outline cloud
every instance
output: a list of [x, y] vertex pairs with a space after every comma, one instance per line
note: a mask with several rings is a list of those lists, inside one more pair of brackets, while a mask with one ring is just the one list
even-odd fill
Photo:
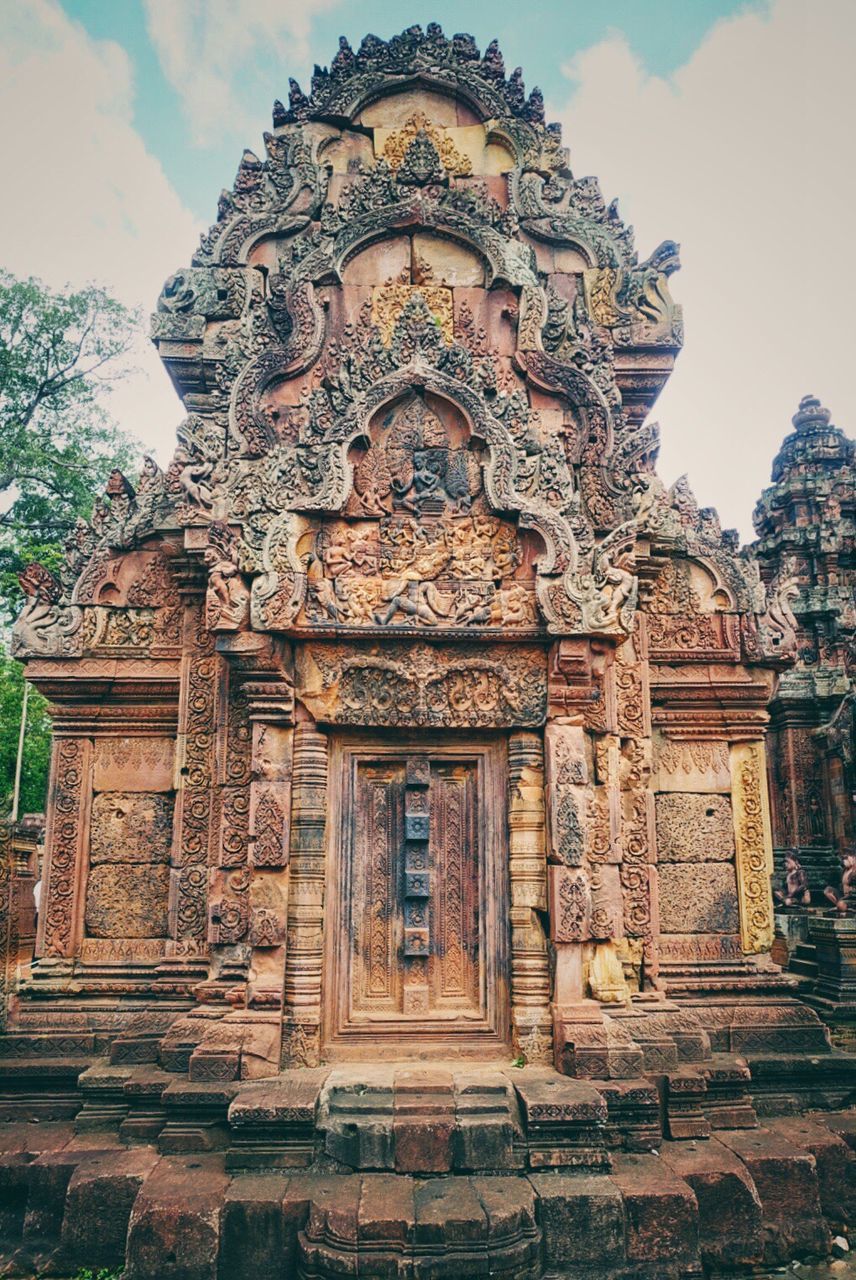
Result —
[[851, 227], [856, 195], [851, 135], [856, 99], [851, 63], [856, 33], [856, 7], [848, 0], [809, 5], [802, 0], [776, 0], [761, 11], [746, 12], [717, 24], [684, 66], [666, 80], [650, 76], [619, 34], [577, 55], [564, 70], [575, 87], [562, 116], [574, 174], [598, 173], [607, 199], [619, 195], [623, 216], [635, 225], [641, 258], [666, 236], [681, 242], [683, 269], [672, 281], [672, 293], [685, 307], [686, 347], [653, 413], [662, 426], [661, 472], [668, 481], [687, 470], [700, 501], [718, 507], [723, 520], [751, 538], [751, 511], [801, 395], [812, 391], [831, 408], [834, 420], [853, 433], [856, 411], [851, 374], [856, 266]]
[[309, 36], [314, 15], [336, 6], [340, 0], [179, 0], [144, 0], [148, 30], [166, 78], [182, 100], [195, 143], [206, 146], [220, 140], [224, 131], [244, 138], [256, 135], [269, 110], [273, 97], [287, 92], [286, 74], [294, 74], [309, 58]]
[[[170, 185], [157, 159], [148, 152], [133, 124], [134, 75], [126, 52], [113, 41], [95, 41], [52, 0], [28, 0], [27, 5], [0, 6], [0, 117], [8, 124], [0, 133], [0, 171], [6, 176], [6, 193], [0, 209], [0, 263], [19, 276], [36, 275], [55, 288], [96, 280], [127, 304], [151, 311], [162, 280], [181, 262], [189, 260], [200, 230]], [[174, 430], [184, 411], [151, 345], [144, 337], [133, 357], [141, 370], [112, 393], [109, 406], [123, 425], [166, 458], [171, 454]]]

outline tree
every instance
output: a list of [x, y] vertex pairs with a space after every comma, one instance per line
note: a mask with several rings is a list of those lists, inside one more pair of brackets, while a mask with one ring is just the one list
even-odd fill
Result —
[[[0, 629], [11, 622], [22, 601], [16, 574], [32, 559], [56, 570], [63, 556], [63, 544], [78, 516], [87, 517], [112, 468], [131, 469], [137, 453], [135, 442], [117, 427], [103, 405], [104, 394], [110, 384], [127, 373], [127, 356], [140, 325], [136, 315], [96, 286], [53, 292], [36, 279], [19, 280], [0, 269]], [[10, 811], [24, 686], [23, 669], [0, 648], [0, 814]], [[33, 691], [29, 703], [23, 762], [20, 813], [43, 809], [50, 753], [50, 724], [44, 699]]]
[[[27, 726], [24, 745], [19, 814], [44, 810], [50, 755], [50, 739], [51, 729], [46, 700], [32, 688], [28, 704]], [[0, 817], [8, 815], [12, 801], [24, 683], [23, 666], [0, 652]]]
[[19, 280], [0, 269], [0, 593], [7, 623], [21, 602], [16, 573], [33, 558], [54, 569], [62, 558], [62, 544], [78, 516], [89, 517], [93, 501], [113, 467], [132, 468], [137, 450], [134, 442], [118, 428], [104, 407], [104, 394], [109, 385], [127, 373], [127, 357], [139, 327], [138, 316], [96, 286], [53, 292], [36, 279]]

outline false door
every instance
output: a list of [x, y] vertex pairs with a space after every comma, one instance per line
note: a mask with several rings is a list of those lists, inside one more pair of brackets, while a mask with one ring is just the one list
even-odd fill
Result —
[[351, 742], [341, 741], [334, 749], [331, 762], [338, 812], [332, 816], [328, 876], [325, 1018], [325, 1039], [329, 1057], [419, 1057], [446, 1052], [495, 1052], [507, 1043], [506, 917], [502, 851], [504, 784], [500, 744], [487, 741], [463, 746]]

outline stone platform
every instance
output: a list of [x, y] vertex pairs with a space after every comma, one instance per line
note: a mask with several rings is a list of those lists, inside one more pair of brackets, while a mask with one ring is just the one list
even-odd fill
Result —
[[[502, 1277], [506, 1280], [621, 1280], [625, 1277], [677, 1280], [724, 1268], [748, 1275], [750, 1267], [827, 1254], [833, 1233], [849, 1229], [856, 1178], [856, 1111], [817, 1111], [808, 1116], [765, 1115], [759, 1124], [746, 1085], [751, 1073], [745, 1061], [715, 1053], [699, 1064], [679, 1063], [629, 1079], [602, 1081], [567, 1078], [546, 1067], [392, 1064], [292, 1070], [264, 1082], [195, 1082], [153, 1063], [121, 1064], [70, 1057], [65, 1072], [80, 1066], [77, 1115], [53, 1119], [35, 1106], [37, 1059], [6, 1062], [6, 1114], [18, 1117], [0, 1128], [0, 1276], [67, 1275], [82, 1267], [126, 1267], [125, 1280], [326, 1279], [330, 1277]], [[787, 1110], [789, 1099], [768, 1088], [766, 1111]], [[848, 1075], [845, 1055], [827, 1054], [828, 1071]], [[15, 1093], [9, 1082], [30, 1072], [30, 1086]]]

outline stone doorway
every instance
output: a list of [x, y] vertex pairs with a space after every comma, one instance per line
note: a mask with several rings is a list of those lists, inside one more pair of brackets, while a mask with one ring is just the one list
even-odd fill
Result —
[[493, 1059], [509, 1045], [507, 859], [504, 855], [506, 747], [501, 739], [456, 741], [344, 738], [334, 739], [331, 753], [332, 809], [329, 827], [324, 988], [324, 1056], [330, 1059], [380, 1058], [421, 1059], [453, 1053]]

